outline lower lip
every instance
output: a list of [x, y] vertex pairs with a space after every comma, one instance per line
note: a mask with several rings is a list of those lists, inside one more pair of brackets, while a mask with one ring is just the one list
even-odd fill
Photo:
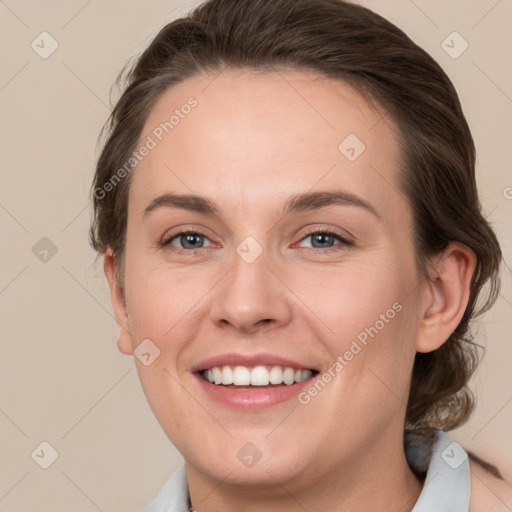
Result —
[[206, 381], [196, 373], [194, 375], [198, 380], [202, 388], [208, 396], [214, 400], [234, 409], [243, 410], [259, 410], [271, 407], [294, 398], [306, 387], [310, 385], [310, 381], [316, 376], [314, 375], [305, 381], [291, 385], [280, 385], [264, 387], [235, 387], [212, 384]]

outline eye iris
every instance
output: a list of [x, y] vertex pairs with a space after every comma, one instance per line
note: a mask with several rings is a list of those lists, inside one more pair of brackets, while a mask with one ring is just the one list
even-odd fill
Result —
[[[199, 234], [189, 233], [184, 234], [180, 235], [180, 242], [183, 248], [188, 249], [193, 249], [204, 246], [204, 236]], [[335, 237], [327, 233], [315, 233], [317, 234], [310, 235], [312, 239], [312, 247], [319, 248], [332, 247], [335, 241]]]
[[321, 247], [319, 248], [326, 247], [331, 247], [334, 243], [334, 238], [332, 235], [320, 233], [312, 235], [312, 243], [313, 247]]
[[203, 243], [204, 243], [203, 236], [198, 234], [183, 234], [185, 235], [181, 235], [181, 242], [183, 247], [193, 249], [198, 247], [202, 247]]

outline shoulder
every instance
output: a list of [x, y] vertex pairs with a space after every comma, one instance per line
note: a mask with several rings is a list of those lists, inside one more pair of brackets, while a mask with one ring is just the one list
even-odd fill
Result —
[[512, 509], [512, 485], [508, 482], [497, 477], [483, 467], [474, 460], [470, 460], [471, 486], [471, 495], [469, 512], [510, 512]]

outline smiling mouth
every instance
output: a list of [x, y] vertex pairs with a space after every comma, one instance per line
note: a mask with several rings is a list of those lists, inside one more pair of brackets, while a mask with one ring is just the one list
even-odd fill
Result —
[[279, 366], [265, 366], [261, 365], [252, 367], [223, 365], [225, 366], [217, 366], [197, 372], [201, 378], [207, 382], [220, 386], [237, 387], [243, 388], [252, 387], [278, 386], [283, 385], [290, 386], [294, 384], [301, 383], [307, 380], [318, 373], [316, 370], [306, 369], [296, 369], [291, 367]]

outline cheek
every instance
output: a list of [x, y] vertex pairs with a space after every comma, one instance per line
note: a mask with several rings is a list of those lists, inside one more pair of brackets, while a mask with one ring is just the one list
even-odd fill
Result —
[[185, 269], [179, 270], [166, 268], [165, 264], [150, 265], [148, 257], [140, 257], [134, 256], [130, 262], [131, 266], [127, 265], [126, 296], [128, 312], [132, 320], [131, 324], [133, 331], [138, 337], [143, 336], [162, 342], [168, 338], [175, 338], [174, 334], [182, 325], [190, 322], [190, 318], [194, 313], [209, 288], [209, 273], [198, 274]]
[[410, 292], [413, 280], [406, 269], [401, 270], [399, 263], [390, 256], [380, 253], [366, 260], [354, 260], [336, 268], [325, 267], [304, 272], [290, 272], [286, 279], [294, 293], [299, 297], [304, 306], [303, 310], [316, 324], [321, 325], [325, 334], [344, 343], [361, 335], [362, 339], [367, 329], [375, 326], [379, 332], [383, 332], [402, 315], [396, 310], [402, 310], [408, 292]]
[[415, 338], [414, 334], [418, 327], [413, 293], [416, 277], [415, 266], [396, 253], [380, 251], [365, 261], [354, 260], [343, 267], [319, 270], [314, 272], [290, 273], [288, 282], [305, 307], [301, 308], [305, 330], [312, 330], [327, 350], [333, 363], [341, 356], [343, 379], [337, 379], [337, 385], [361, 398], [361, 404], [369, 402], [364, 396], [373, 388], [377, 393], [386, 389], [378, 381], [379, 377], [391, 388], [401, 395], [406, 391], [415, 350], [414, 344]]

